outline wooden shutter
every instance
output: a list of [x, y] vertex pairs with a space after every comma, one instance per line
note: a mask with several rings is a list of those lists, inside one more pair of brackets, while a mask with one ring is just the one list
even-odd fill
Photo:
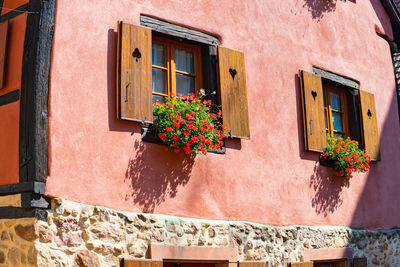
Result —
[[151, 34], [151, 30], [148, 28], [130, 24], [123, 22], [119, 22], [118, 27], [117, 81], [117, 110], [118, 118], [127, 120], [153, 122], [152, 99], [152, 86], [151, 47], [152, 41]]
[[321, 77], [312, 74], [304, 71], [300, 71], [300, 82], [303, 112], [304, 133], [305, 143], [305, 149], [311, 151], [322, 152], [326, 147], [326, 133], [324, 109], [324, 97]]
[[123, 259], [121, 263], [121, 266], [124, 267], [162, 267], [163, 265], [162, 261], [141, 260], [129, 260]]
[[8, 23], [8, 19], [7, 21], [1, 22], [0, 25], [0, 89], [3, 88], [4, 84], [5, 76], [5, 69], [6, 51], [7, 39]]
[[354, 258], [353, 260], [352, 267], [367, 267], [367, 258]]
[[313, 267], [313, 262], [304, 262], [300, 263], [291, 263], [290, 266], [293, 267]]
[[362, 120], [365, 148], [366, 153], [370, 156], [371, 160], [380, 160], [380, 150], [379, 137], [377, 123], [374, 95], [370, 93], [360, 90], [360, 96]]
[[250, 139], [249, 121], [247, 97], [246, 80], [245, 74], [244, 57], [243, 53], [222, 47], [218, 47], [219, 80], [220, 88], [220, 97], [222, 108], [223, 123], [227, 131], [232, 137], [243, 138]]

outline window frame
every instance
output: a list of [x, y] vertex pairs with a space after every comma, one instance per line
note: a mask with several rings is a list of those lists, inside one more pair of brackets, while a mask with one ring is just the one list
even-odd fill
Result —
[[[167, 80], [166, 78], [168, 96], [176, 95], [176, 74], [182, 74], [186, 76], [190, 76], [195, 78], [195, 94], [198, 95], [200, 90], [203, 85], [202, 60], [201, 51], [201, 47], [202, 46], [183, 41], [175, 40], [173, 38], [163, 37], [153, 34], [152, 39], [152, 44], [154, 43], [163, 45], [165, 48], [166, 63], [166, 67], [163, 67], [151, 64], [152, 68], [167, 71]], [[175, 50], [176, 48], [192, 52], [194, 61], [194, 74], [182, 71], [176, 70], [175, 57]], [[157, 96], [166, 97], [167, 95], [160, 93], [152, 91], [152, 96]]]
[[[324, 104], [324, 108], [326, 124], [326, 132], [332, 136], [335, 134], [345, 135], [342, 137], [346, 138], [350, 136], [349, 127], [349, 115], [347, 99], [347, 91], [343, 88], [329, 84], [323, 82]], [[334, 112], [342, 114], [342, 122], [343, 132], [338, 131], [334, 130], [332, 112]], [[339, 94], [342, 108], [342, 110], [336, 110], [331, 107], [330, 92], [333, 92]], [[357, 124], [356, 127], [360, 127]]]

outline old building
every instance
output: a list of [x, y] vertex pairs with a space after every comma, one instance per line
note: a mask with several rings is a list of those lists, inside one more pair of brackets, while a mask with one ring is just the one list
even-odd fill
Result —
[[[107, 0], [2, 0], [0, 21], [0, 266], [289, 266], [400, 266], [400, 260], [399, 165], [400, 134], [398, 98], [400, 19], [397, 1], [383, 0], [209, 1]], [[168, 151], [154, 132], [153, 102], [173, 94], [199, 94], [202, 87], [214, 105], [222, 108], [222, 119], [227, 131], [222, 148], [194, 157]], [[321, 154], [327, 146], [327, 133], [356, 139], [371, 159], [369, 172], [353, 174], [352, 178], [338, 177], [333, 169], [320, 162]]]

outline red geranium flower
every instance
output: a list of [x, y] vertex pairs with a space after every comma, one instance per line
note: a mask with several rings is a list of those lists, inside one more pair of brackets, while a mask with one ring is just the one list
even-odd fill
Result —
[[153, 109], [153, 113], [156, 117], [155, 122], [156, 127], [159, 132], [159, 138], [167, 145], [167, 149], [171, 150], [177, 153], [182, 150], [187, 154], [194, 156], [200, 153], [206, 154], [209, 149], [219, 148], [223, 144], [224, 130], [221, 132], [222, 125], [217, 114], [211, 114], [207, 105], [211, 103], [209, 100], [204, 101], [202, 98], [196, 98], [194, 94], [190, 94], [188, 98], [182, 97], [166, 97], [164, 105], [155, 105]]

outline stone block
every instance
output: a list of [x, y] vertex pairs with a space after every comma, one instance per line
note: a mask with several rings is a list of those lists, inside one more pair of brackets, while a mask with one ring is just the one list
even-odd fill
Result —
[[80, 250], [75, 257], [74, 266], [75, 267], [101, 267], [99, 259], [97, 255], [87, 250]]
[[34, 225], [32, 224], [24, 226], [20, 224], [18, 224], [18, 225], [14, 227], [15, 232], [17, 235], [25, 240], [29, 241], [33, 241], [38, 238], [38, 234], [37, 233]]

